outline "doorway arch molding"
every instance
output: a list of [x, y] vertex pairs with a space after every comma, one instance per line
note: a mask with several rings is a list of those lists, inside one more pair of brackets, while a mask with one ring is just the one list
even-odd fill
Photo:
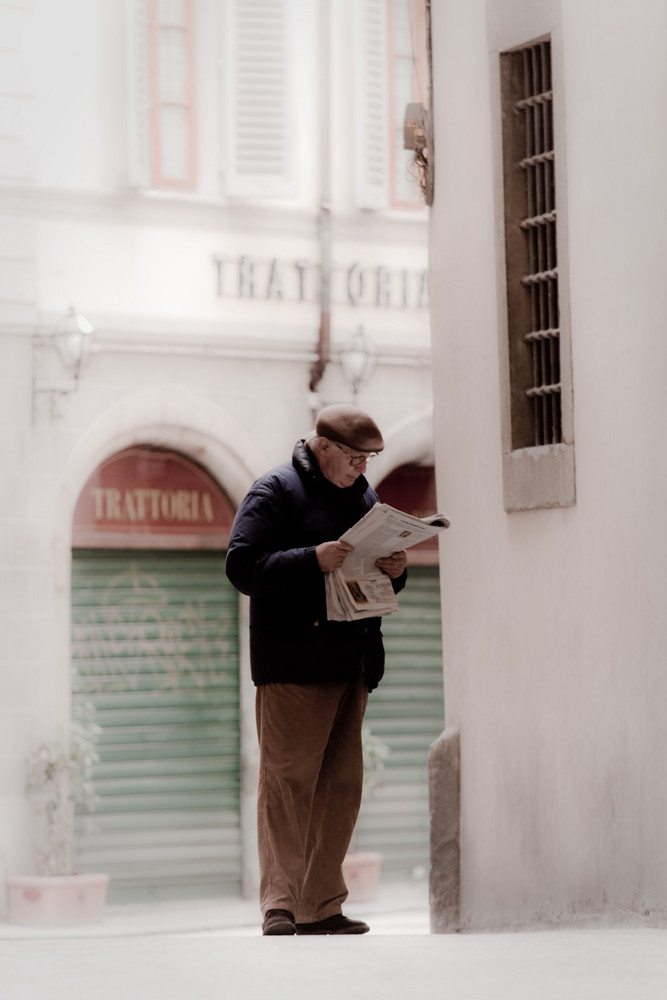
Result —
[[61, 482], [58, 525], [65, 526], [69, 537], [73, 511], [80, 492], [88, 478], [101, 463], [119, 451], [135, 445], [155, 445], [181, 452], [204, 466], [219, 483], [235, 506], [239, 504], [253, 482], [269, 465], [256, 442], [233, 416], [216, 402], [179, 386], [167, 385], [120, 399], [96, 418], [82, 435], [65, 468]]
[[434, 465], [434, 449], [433, 410], [428, 409], [400, 421], [383, 433], [385, 447], [382, 453], [370, 464], [366, 474], [371, 485], [375, 487], [392, 472], [403, 465]]
[[[83, 430], [65, 465], [55, 497], [54, 522], [54, 604], [57, 619], [61, 624], [54, 654], [54, 681], [59, 719], [65, 724], [70, 714], [70, 638], [69, 634], [72, 528], [74, 510], [80, 493], [90, 476], [100, 464], [116, 453], [131, 446], [152, 444], [178, 451], [203, 465], [225, 491], [236, 508], [253, 483], [269, 464], [256, 443], [238, 421], [216, 402], [178, 385], [168, 384], [117, 399]], [[247, 652], [244, 648], [241, 661], [246, 660]], [[243, 600], [240, 612], [246, 613]]]

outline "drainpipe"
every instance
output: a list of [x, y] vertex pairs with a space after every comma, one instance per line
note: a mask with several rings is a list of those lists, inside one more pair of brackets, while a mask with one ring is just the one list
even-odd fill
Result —
[[434, 147], [433, 104], [434, 100], [433, 89], [433, 61], [432, 38], [432, 5], [431, 0], [425, 0], [427, 59], [428, 82], [426, 99], [427, 103], [426, 117], [426, 142], [427, 160], [425, 168], [426, 180], [424, 195], [426, 204], [432, 206], [434, 198], [434, 178], [435, 158]]
[[321, 278], [320, 285], [320, 319], [316, 359], [311, 368], [309, 388], [311, 395], [311, 407], [315, 410], [319, 409], [317, 390], [330, 359], [331, 266], [330, 154], [330, 118], [331, 114], [330, 81], [330, 0], [321, 0], [320, 9], [320, 199], [318, 224]]

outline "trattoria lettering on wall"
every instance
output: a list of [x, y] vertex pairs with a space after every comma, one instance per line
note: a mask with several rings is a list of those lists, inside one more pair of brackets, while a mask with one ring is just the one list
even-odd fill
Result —
[[[250, 255], [232, 256], [217, 253], [213, 257], [217, 296], [260, 301], [313, 302], [318, 301], [320, 290], [320, 268], [318, 264], [305, 260], [285, 261], [254, 258]], [[427, 271], [381, 265], [367, 265], [356, 262], [348, 265], [334, 265], [331, 274], [331, 298], [333, 303], [351, 306], [372, 306], [382, 308], [413, 309], [427, 309], [429, 305]]]
[[224, 492], [205, 469], [185, 456], [165, 449], [145, 446], [127, 449], [110, 458], [94, 471], [80, 493], [73, 517], [73, 547], [186, 548], [226, 548], [235, 510]]

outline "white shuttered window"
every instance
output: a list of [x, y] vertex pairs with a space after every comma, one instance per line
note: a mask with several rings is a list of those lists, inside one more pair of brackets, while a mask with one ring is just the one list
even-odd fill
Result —
[[[213, 0], [205, 5], [193, 0], [125, 0], [127, 13], [130, 182], [137, 187], [197, 188], [197, 120], [220, 131], [220, 159], [215, 166], [222, 178], [221, 196], [262, 198], [293, 196], [296, 192], [294, 155], [297, 121], [295, 109], [298, 50], [296, 36], [301, 25], [294, 8], [307, 0]], [[216, 82], [205, 59], [201, 65], [196, 43], [215, 26], [220, 74]], [[199, 112], [195, 101], [203, 102]], [[200, 78], [197, 92], [198, 65]]]
[[354, 27], [355, 53], [355, 97], [357, 102], [356, 181], [357, 202], [360, 208], [376, 209], [386, 207], [389, 199], [389, 131], [387, 43], [387, 0], [358, 0], [355, 9], [357, 21]]
[[130, 183], [138, 187], [180, 188], [193, 190], [197, 183], [196, 69], [195, 20], [197, 6], [195, 0], [126, 0], [126, 19], [128, 62], [127, 66], [129, 175]]
[[285, 196], [295, 194], [293, 151], [296, 143], [294, 105], [294, 0], [226, 0], [223, 21], [224, 107], [224, 193], [234, 196]]

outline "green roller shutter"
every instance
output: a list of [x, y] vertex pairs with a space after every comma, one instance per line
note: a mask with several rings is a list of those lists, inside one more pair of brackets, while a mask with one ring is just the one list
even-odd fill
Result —
[[380, 737], [388, 744], [390, 751], [379, 779], [380, 786], [371, 797], [364, 797], [355, 837], [355, 847], [360, 850], [380, 851], [383, 855], [382, 877], [388, 881], [403, 879], [428, 870], [429, 848], [428, 756], [430, 744], [441, 734], [444, 724], [443, 673], [439, 571], [437, 566], [414, 566], [409, 569], [408, 584], [399, 597], [399, 611], [383, 620], [386, 655], [386, 672], [381, 684], [369, 697], [365, 723], [373, 735]]
[[110, 901], [125, 902], [240, 894], [241, 869], [238, 596], [224, 576], [224, 552], [74, 550], [72, 568], [72, 637], [75, 698], [93, 702], [102, 732], [94, 781], [99, 803], [91, 818], [77, 817], [75, 860], [80, 871], [105, 871], [111, 876]]

